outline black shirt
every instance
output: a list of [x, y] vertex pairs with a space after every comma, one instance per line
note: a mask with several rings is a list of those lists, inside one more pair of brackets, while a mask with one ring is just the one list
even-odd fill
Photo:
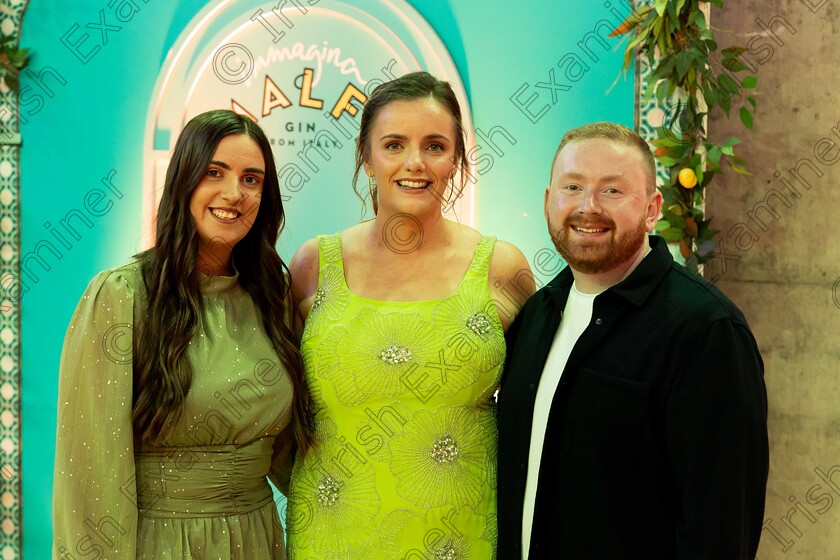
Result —
[[[768, 465], [767, 408], [762, 359], [743, 314], [714, 286], [674, 262], [662, 237], [650, 236], [651, 251], [625, 280], [596, 296], [591, 321], [571, 352], [551, 405], [540, 466], [529, 559], [754, 559], [761, 533]], [[508, 356], [499, 399], [499, 487], [498, 492], [499, 560], [521, 559], [523, 497], [528, 467], [531, 426], [536, 389], [574, 278], [568, 267], [526, 303], [508, 333]]]

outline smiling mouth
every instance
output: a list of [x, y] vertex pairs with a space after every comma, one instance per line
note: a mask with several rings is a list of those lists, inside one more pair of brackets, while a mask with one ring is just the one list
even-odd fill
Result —
[[210, 212], [218, 219], [226, 221], [235, 220], [240, 217], [241, 214], [236, 210], [215, 208], [209, 208]]
[[400, 187], [405, 189], [420, 190], [424, 189], [431, 185], [431, 181], [419, 179], [417, 180], [399, 180], [395, 183]]
[[577, 232], [584, 233], [603, 233], [609, 230], [606, 228], [588, 228], [576, 226], [572, 226], [572, 229]]

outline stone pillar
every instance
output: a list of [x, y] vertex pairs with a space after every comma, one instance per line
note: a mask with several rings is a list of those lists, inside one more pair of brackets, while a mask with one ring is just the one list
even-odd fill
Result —
[[768, 396], [771, 458], [764, 531], [758, 557], [763, 560], [802, 558], [811, 560], [837, 558], [840, 550], [840, 305], [840, 165], [834, 165], [840, 158], [840, 70], [836, 54], [840, 48], [840, 8], [838, 0], [768, 0], [753, 2], [726, 1], [724, 9], [712, 9], [711, 18], [721, 49], [736, 44], [749, 47], [742, 60], [759, 77], [754, 133], [744, 130], [734, 109], [730, 122], [717, 113], [709, 121], [709, 131], [718, 142], [735, 135], [744, 140], [735, 151], [747, 161], [753, 174], [745, 177], [728, 171], [707, 190], [707, 212], [719, 233], [719, 256], [708, 263], [704, 273], [746, 313], [764, 357]]

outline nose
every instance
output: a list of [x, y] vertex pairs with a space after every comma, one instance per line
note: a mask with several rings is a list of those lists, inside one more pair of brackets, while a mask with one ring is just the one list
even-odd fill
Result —
[[229, 174], [225, 182], [222, 187], [221, 196], [224, 200], [234, 206], [238, 205], [242, 200], [244, 194], [238, 179], [235, 175]]
[[425, 165], [419, 148], [411, 148], [407, 150], [405, 165], [407, 171], [421, 171], [425, 169]]
[[597, 191], [594, 189], [586, 189], [579, 201], [579, 211], [582, 213], [595, 214], [599, 214], [601, 211], [600, 205], [598, 200]]

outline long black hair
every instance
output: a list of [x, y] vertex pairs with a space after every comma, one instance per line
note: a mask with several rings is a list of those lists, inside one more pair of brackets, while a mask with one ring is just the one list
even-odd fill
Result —
[[275, 247], [285, 219], [276, 169], [269, 141], [260, 127], [247, 118], [226, 110], [215, 110], [198, 115], [188, 122], [177, 140], [167, 172], [164, 188], [158, 209], [154, 247], [138, 255], [147, 299], [144, 311], [135, 321], [134, 352], [134, 392], [132, 417], [135, 434], [142, 442], [155, 444], [161, 441], [179, 418], [193, 379], [193, 371], [185, 353], [203, 315], [197, 266], [199, 241], [195, 223], [189, 205], [192, 194], [206, 174], [208, 164], [222, 139], [230, 135], [246, 135], [259, 145], [264, 159], [265, 173], [259, 209], [248, 234], [233, 247], [231, 255], [239, 274], [239, 284], [251, 297], [259, 313], [264, 329], [293, 385], [293, 432], [299, 448], [304, 454], [311, 444], [311, 423], [308, 413], [308, 394], [303, 378], [302, 360], [291, 332], [284, 320], [288, 310], [286, 297], [290, 289], [289, 271]]

